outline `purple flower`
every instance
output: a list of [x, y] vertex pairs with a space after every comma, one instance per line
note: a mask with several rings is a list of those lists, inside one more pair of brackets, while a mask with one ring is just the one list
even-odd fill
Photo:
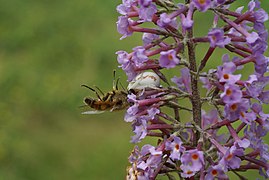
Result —
[[244, 112], [242, 111], [241, 110], [240, 115], [239, 117], [241, 121], [246, 123], [247, 124], [251, 124], [251, 121], [252, 123], [255, 119], [256, 121], [256, 116], [254, 112]]
[[173, 68], [178, 64], [179, 64], [180, 60], [176, 57], [176, 51], [172, 49], [172, 50], [167, 51], [163, 51], [159, 54], [161, 55], [160, 58], [159, 62], [161, 67], [168, 68], [166, 69]]
[[156, 108], [153, 107], [147, 110], [148, 114], [148, 118], [150, 119], [154, 119], [155, 115], [159, 114], [160, 112], [160, 110]]
[[123, 3], [117, 6], [117, 11], [122, 15], [127, 15], [127, 13], [131, 11], [131, 8], [134, 4], [135, 6], [135, 1], [133, 0], [123, 0]]
[[234, 84], [238, 81], [240, 80], [241, 76], [241, 74], [237, 75], [233, 75], [232, 73], [236, 70], [236, 65], [232, 62], [226, 62], [228, 63], [224, 63], [222, 67], [218, 67], [217, 76], [218, 74], [219, 82], [224, 82], [230, 84]]
[[237, 148], [235, 145], [233, 146], [227, 150], [225, 154], [221, 160], [220, 159], [220, 164], [224, 166], [226, 168], [224, 169], [232, 168], [230, 169], [235, 169], [239, 168], [241, 163], [241, 159], [238, 157], [236, 156], [242, 156], [244, 153], [242, 149], [241, 148]]
[[115, 53], [119, 56], [117, 58], [119, 64], [120, 64], [119, 68], [120, 66], [125, 72], [128, 77], [129, 82], [130, 81], [134, 78], [135, 78], [137, 74], [134, 69], [135, 69], [135, 65], [134, 64], [130, 59], [131, 57], [127, 52], [123, 51], [118, 51]]
[[152, 4], [152, 0], [140, 0], [138, 1], [139, 5], [140, 5], [144, 7], [147, 7], [151, 5]]
[[248, 95], [255, 99], [262, 101], [261, 98], [265, 100], [267, 100], [263, 98], [266, 97], [266, 96], [264, 96], [265, 95], [266, 95], [266, 92], [263, 96], [263, 97], [261, 97], [264, 91], [263, 91], [266, 86], [269, 82], [269, 78], [259, 78], [258, 80], [254, 81], [250, 84], [246, 84], [245, 86], [247, 91], [246, 91]]
[[183, 30], [187, 30], [191, 28], [192, 27], [194, 22], [192, 18], [193, 14], [194, 7], [193, 4], [190, 4], [189, 9], [187, 13], [187, 16], [186, 16], [182, 13], [180, 14], [181, 22], [181, 23]]
[[222, 99], [224, 103], [229, 104], [233, 104], [241, 101], [242, 97], [242, 92], [238, 86], [229, 84], [225, 84], [224, 89], [224, 91], [220, 96]]
[[268, 13], [262, 9], [258, 9], [260, 10], [255, 11], [254, 15], [255, 19], [256, 22], [263, 23], [267, 21], [268, 19]]
[[154, 15], [157, 11], [156, 5], [152, 4], [148, 5], [150, 6], [144, 6], [140, 7], [139, 12], [139, 18], [140, 18], [139, 22], [148, 22], [152, 21], [152, 19]]
[[181, 154], [182, 153], [186, 150], [185, 149], [182, 145], [182, 142], [180, 138], [176, 136], [172, 136], [172, 141], [166, 141], [165, 146], [166, 146], [166, 150], [167, 150], [171, 151], [169, 156], [172, 160], [176, 161], [174, 160], [180, 160]]
[[230, 43], [231, 42], [231, 38], [227, 37], [224, 36], [224, 32], [223, 29], [218, 28], [214, 28], [208, 33], [208, 37], [210, 41], [210, 46], [213, 47], [217, 47], [215, 46], [222, 48], [226, 45]]
[[127, 37], [127, 36], [131, 36], [133, 32], [130, 27], [133, 21], [129, 18], [126, 16], [119, 16], [118, 18], [117, 25], [117, 29], [119, 33], [123, 35], [120, 39], [123, 39]]
[[195, 175], [197, 171], [193, 170], [191, 166], [185, 165], [182, 164], [180, 167], [183, 172], [181, 174], [182, 177], [185, 178], [189, 178]]
[[152, 43], [153, 41], [158, 39], [160, 37], [158, 35], [149, 33], [144, 33], [142, 38], [144, 45], [147, 45]]
[[206, 115], [205, 111], [202, 111], [202, 127], [203, 129], [206, 128], [211, 125], [218, 122], [219, 120], [218, 114], [217, 110], [214, 109], [212, 110], [207, 114]]
[[213, 180], [217, 178], [218, 179], [228, 179], [228, 177], [225, 173], [223, 167], [220, 165], [216, 165], [214, 166], [210, 166], [207, 171], [207, 173], [205, 177], [206, 180]]
[[224, 113], [226, 118], [231, 121], [233, 121], [239, 118], [242, 112], [243, 113], [244, 113], [249, 109], [250, 105], [249, 101], [250, 100], [242, 98], [240, 102], [230, 104], [226, 104], [224, 109]]
[[133, 123], [133, 128], [134, 128], [133, 132], [136, 134], [132, 137], [131, 142], [133, 143], [137, 143], [139, 142], [146, 137], [147, 133], [147, 121], [143, 116], [139, 117], [137, 118], [139, 118], [138, 121], [139, 122]]
[[174, 17], [175, 18], [171, 18], [167, 13], [162, 13], [160, 16], [160, 18], [157, 22], [158, 26], [162, 28], [165, 28], [169, 26], [176, 28], [177, 26], [176, 18]]
[[134, 48], [133, 49], [133, 53], [134, 51], [132, 58], [132, 60], [137, 67], [141, 67], [144, 63], [148, 61], [148, 56], [146, 55], [146, 51], [144, 47], [139, 46]]
[[204, 159], [203, 152], [201, 151], [196, 150], [198, 149], [195, 149], [191, 150], [185, 151], [181, 157], [181, 161], [184, 166], [188, 166], [192, 168], [193, 171], [199, 171], [202, 167], [204, 164]]
[[246, 38], [247, 42], [250, 44], [255, 43], [255, 41], [257, 41], [259, 37], [258, 33], [254, 32], [250, 33], [246, 36]]
[[204, 12], [208, 10], [209, 9], [211, 4], [211, 0], [193, 0], [192, 2], [196, 8], [200, 11]]
[[178, 77], [174, 76], [171, 80], [173, 82], [178, 86], [178, 88], [191, 94], [191, 85], [190, 87], [191, 80], [190, 73], [188, 68], [182, 68], [181, 71], [181, 77]]

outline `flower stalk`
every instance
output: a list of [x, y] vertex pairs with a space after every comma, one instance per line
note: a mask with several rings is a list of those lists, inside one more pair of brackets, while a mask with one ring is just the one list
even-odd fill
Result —
[[[268, 73], [269, 58], [264, 55], [268, 45], [268, 32], [263, 23], [269, 19], [268, 15], [258, 0], [249, 0], [246, 8], [240, 7], [233, 11], [235, 0], [187, 0], [177, 3], [172, 0], [123, 0], [116, 10], [120, 13], [117, 23], [118, 32], [122, 35], [121, 39], [131, 36], [135, 33], [142, 33], [142, 43], [130, 52], [122, 51], [117, 52], [120, 67], [124, 70], [130, 83], [127, 100], [130, 104], [126, 112], [125, 121], [131, 124], [134, 134], [131, 139], [131, 143], [139, 143], [149, 136], [157, 139], [157, 145], [146, 144], [140, 148], [136, 145], [129, 158], [130, 165], [127, 169], [127, 179], [133, 180], [146, 179], [154, 180], [160, 175], [165, 175], [170, 179], [175, 179], [175, 173], [182, 179], [203, 179], [207, 180], [220, 179], [228, 179], [228, 172], [232, 172], [242, 179], [246, 179], [242, 172], [250, 170], [257, 170], [264, 178], [269, 178], [269, 147], [263, 139], [269, 130], [269, 115], [263, 111], [263, 106], [269, 103], [269, 93], [268, 88], [269, 80]], [[204, 32], [195, 25], [200, 16], [205, 16], [205, 11], [212, 16], [212, 26]], [[245, 65], [252, 66], [252, 70], [247, 70], [245, 74], [240, 74]], [[199, 43], [209, 47], [203, 53], [199, 48]], [[178, 73], [170, 79], [168, 74], [171, 69]], [[214, 58], [220, 48], [224, 55]], [[210, 63], [218, 64], [216, 68], [209, 70]], [[145, 71], [150, 71], [151, 75], [141, 76]], [[196, 36], [197, 31], [204, 33], [201, 37]], [[196, 59], [200, 52], [202, 59]]]

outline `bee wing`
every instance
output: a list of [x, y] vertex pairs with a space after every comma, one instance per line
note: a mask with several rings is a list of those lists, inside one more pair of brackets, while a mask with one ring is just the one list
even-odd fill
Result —
[[96, 111], [87, 111], [80, 113], [83, 114], [100, 114], [106, 112], [104, 111], [100, 111], [94, 110]]

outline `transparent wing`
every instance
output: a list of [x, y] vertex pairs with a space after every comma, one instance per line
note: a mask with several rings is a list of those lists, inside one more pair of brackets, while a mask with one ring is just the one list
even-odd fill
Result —
[[80, 113], [83, 114], [100, 114], [106, 112], [104, 111], [100, 111], [94, 110], [96, 111], [87, 111]]

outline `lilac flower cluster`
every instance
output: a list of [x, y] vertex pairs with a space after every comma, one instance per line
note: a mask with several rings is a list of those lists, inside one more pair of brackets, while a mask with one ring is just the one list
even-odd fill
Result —
[[[268, 45], [268, 33], [263, 22], [268, 21], [268, 14], [262, 9], [259, 0], [248, 1], [248, 7], [239, 7], [234, 11], [230, 10], [236, 0], [186, 0], [179, 4], [169, 0], [123, 0], [116, 10], [120, 13], [117, 23], [118, 32], [122, 35], [121, 40], [137, 32], [143, 33], [142, 38], [143, 44], [134, 48], [132, 52], [118, 51], [118, 62], [132, 84], [140, 84], [133, 81], [143, 72], [150, 71], [156, 73], [163, 82], [163, 86], [147, 86], [139, 89], [130, 89], [128, 100], [130, 104], [124, 119], [132, 124], [134, 135], [131, 142], [138, 143], [146, 137], [155, 137], [159, 140], [155, 146], [148, 144], [141, 147], [135, 146], [129, 158], [131, 166], [127, 168], [127, 179], [138, 180], [154, 179], [159, 175], [166, 175], [169, 179], [173, 179], [177, 176], [188, 179], [229, 179], [227, 172], [235, 173], [241, 180], [243, 176], [242, 171], [257, 170], [261, 176], [269, 178], [269, 147], [263, 139], [269, 130], [269, 115], [262, 110], [269, 101], [269, 92], [266, 88], [269, 82], [268, 71], [269, 58], [264, 55]], [[202, 38], [194, 36], [195, 16], [203, 16], [205, 12], [213, 16], [212, 26]], [[197, 44], [208, 44], [208, 50], [204, 54], [202, 60], [196, 58]], [[178, 69], [180, 76], [175, 76], [169, 81], [163, 72], [164, 69]], [[204, 69], [213, 60], [220, 65], [215, 69]], [[225, 54], [217, 59], [212, 56], [218, 48]], [[247, 74], [239, 74], [248, 68]], [[155, 77], [146, 76], [154, 80]], [[207, 111], [202, 109], [212, 109]]]

